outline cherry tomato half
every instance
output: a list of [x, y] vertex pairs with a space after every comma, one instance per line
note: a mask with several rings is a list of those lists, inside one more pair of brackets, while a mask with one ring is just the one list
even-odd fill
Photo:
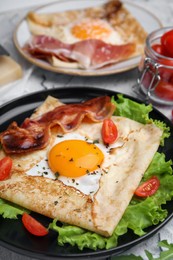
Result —
[[44, 236], [48, 234], [48, 230], [39, 222], [31, 216], [29, 214], [25, 213], [23, 213], [22, 218], [22, 222], [26, 229], [32, 234], [36, 236]]
[[0, 181], [1, 181], [5, 180], [9, 178], [11, 174], [12, 164], [12, 160], [11, 158], [7, 156], [0, 160]]
[[161, 39], [161, 43], [164, 54], [166, 56], [173, 58], [173, 47], [172, 49], [173, 43], [173, 30], [171, 30], [162, 35]]
[[107, 144], [111, 144], [116, 140], [118, 135], [118, 131], [116, 126], [112, 120], [110, 119], [104, 119], [102, 127], [102, 138], [104, 143]]
[[136, 195], [140, 197], [147, 197], [153, 195], [158, 189], [160, 185], [160, 183], [159, 179], [155, 176], [154, 176], [148, 180], [140, 185], [137, 189], [136, 188], [135, 195]]

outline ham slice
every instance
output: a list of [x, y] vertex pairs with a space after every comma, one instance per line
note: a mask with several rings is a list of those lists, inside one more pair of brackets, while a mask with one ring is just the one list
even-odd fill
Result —
[[116, 63], [125, 59], [129, 58], [135, 52], [136, 48], [135, 43], [129, 43], [121, 45], [116, 45], [108, 44], [100, 40], [94, 39], [83, 40], [72, 44], [67, 44], [60, 41], [50, 36], [38, 35], [32, 37], [29, 43], [24, 46], [24, 50], [33, 56], [38, 58], [50, 60], [48, 59], [53, 56], [63, 61], [70, 62], [77, 62], [81, 68], [86, 69], [96, 69], [100, 68], [109, 64]]
[[78, 128], [85, 116], [86, 116], [95, 122], [101, 122], [104, 118], [109, 117], [114, 113], [115, 107], [111, 102], [110, 96], [102, 96], [77, 104], [71, 104], [63, 105], [56, 107], [52, 110], [34, 119], [26, 118], [19, 128], [16, 122], [14, 122], [9, 126], [7, 130], [2, 133], [0, 137], [1, 143], [5, 152], [8, 154], [19, 154], [45, 148], [49, 142], [51, 131], [50, 133], [50, 128], [56, 125], [58, 125], [62, 128], [64, 132], [68, 132], [72, 131], [77, 128]]

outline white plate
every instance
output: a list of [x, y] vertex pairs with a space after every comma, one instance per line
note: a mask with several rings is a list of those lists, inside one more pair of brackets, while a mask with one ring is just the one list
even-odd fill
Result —
[[[73, 75], [88, 76], [94, 76], [114, 74], [120, 72], [129, 70], [136, 67], [139, 62], [141, 57], [139, 56], [118, 63], [114, 65], [96, 70], [88, 70], [68, 68], [58, 67], [54, 67], [49, 64], [48, 63], [38, 59], [30, 57], [29, 55], [22, 50], [22, 48], [27, 41], [31, 36], [27, 23], [26, 16], [18, 25], [14, 33], [14, 42], [17, 48], [21, 54], [25, 58], [32, 63], [40, 67], [50, 71], [69, 74]], [[59, 1], [52, 4], [46, 5], [42, 7], [35, 10], [39, 13], [48, 13], [55, 12], [55, 10], [62, 11], [76, 9], [76, 8], [80, 9], [93, 6], [100, 5], [106, 2], [106, 0], [94, 0], [90, 1], [86, 0], [66, 0], [64, 1]], [[125, 6], [140, 23], [143, 27], [147, 33], [149, 33], [156, 29], [162, 27], [162, 25], [158, 18], [153, 14], [141, 7], [131, 3], [124, 1], [123, 2]]]

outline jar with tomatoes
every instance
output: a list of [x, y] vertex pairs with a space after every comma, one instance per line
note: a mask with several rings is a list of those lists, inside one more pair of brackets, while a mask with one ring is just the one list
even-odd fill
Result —
[[173, 28], [169, 27], [165, 27], [152, 32], [147, 36], [144, 54], [139, 65], [139, 69], [140, 75], [139, 73], [138, 83], [142, 91], [146, 94], [148, 98], [158, 103], [169, 105], [173, 105]]

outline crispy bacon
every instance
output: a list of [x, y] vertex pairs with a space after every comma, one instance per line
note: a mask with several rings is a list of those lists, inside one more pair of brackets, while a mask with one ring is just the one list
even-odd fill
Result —
[[49, 135], [49, 127], [45, 125], [46, 126], [42, 126], [38, 123], [29, 119], [26, 119], [25, 122], [24, 127], [19, 127], [16, 122], [13, 122], [6, 131], [2, 134], [1, 141], [4, 151], [8, 154], [15, 154], [27, 152], [40, 149], [45, 147], [48, 143]]
[[111, 116], [115, 109], [115, 106], [111, 102], [110, 97], [106, 96], [101, 97], [97, 97], [82, 103], [76, 104], [70, 104], [59, 106], [52, 110], [35, 119], [26, 118], [19, 128], [16, 122], [14, 122], [9, 126], [7, 130], [2, 133], [0, 137], [1, 141], [4, 151], [8, 154], [19, 154], [45, 148], [48, 145], [51, 132], [50, 131], [51, 127], [58, 125], [62, 128], [64, 132], [69, 132], [77, 128], [80, 124], [84, 118], [86, 116], [95, 122], [103, 121], [103, 119]]
[[130, 57], [135, 51], [136, 47], [134, 43], [130, 43], [119, 45], [114, 45], [105, 43], [101, 40], [95, 39], [90, 39], [84, 40], [71, 44], [64, 43], [59, 40], [49, 36], [42, 35], [32, 36], [32, 37], [29, 43], [24, 46], [24, 50], [29, 53], [33, 56], [39, 58], [45, 59], [49, 59], [50, 57], [54, 56], [63, 61], [71, 62], [75, 61], [79, 63], [82, 68], [87, 69], [97, 69], [109, 64], [115, 63], [121, 61]]

